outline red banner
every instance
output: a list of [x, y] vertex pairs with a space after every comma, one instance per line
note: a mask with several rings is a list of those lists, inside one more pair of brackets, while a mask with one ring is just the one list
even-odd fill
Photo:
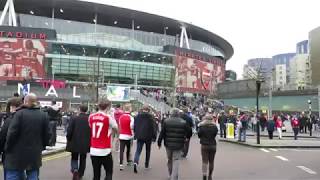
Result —
[[45, 77], [44, 62], [45, 54], [47, 51], [47, 44], [44, 40], [26, 39], [4, 38], [0, 38], [0, 80], [16, 80], [37, 78], [41, 78], [41, 79]]
[[180, 92], [201, 93], [204, 94], [214, 93], [215, 89], [217, 83], [224, 81], [224, 77], [225, 69], [224, 63], [218, 62], [223, 60], [217, 60], [217, 62], [208, 62], [195, 59], [187, 56], [182, 56], [180, 53], [176, 55], [177, 79], [177, 91]]

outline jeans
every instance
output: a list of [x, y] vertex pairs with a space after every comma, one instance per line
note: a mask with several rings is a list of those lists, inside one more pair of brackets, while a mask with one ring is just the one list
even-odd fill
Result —
[[[80, 177], [82, 177], [84, 175], [86, 164], [86, 156], [87, 158], [86, 154], [82, 154], [76, 153], [73, 152], [71, 155], [71, 172], [78, 172]], [[79, 155], [80, 157], [80, 162], [79, 159]]]
[[25, 171], [21, 170], [6, 170], [6, 180], [39, 180], [39, 169], [34, 169], [36, 170], [29, 170]]
[[226, 138], [226, 126], [227, 125], [223, 124], [221, 125], [220, 126], [220, 137], [223, 138], [221, 137]]
[[123, 165], [123, 158], [125, 149], [126, 147], [127, 153], [126, 151], [127, 161], [128, 163], [131, 162], [130, 156], [131, 144], [131, 140], [120, 140], [120, 165]]
[[105, 170], [105, 174], [106, 174], [105, 180], [112, 180], [113, 168], [113, 162], [112, 155], [110, 154], [106, 156], [91, 156], [92, 163], [94, 174], [93, 180], [100, 180], [101, 174], [101, 166], [103, 166]]
[[139, 161], [142, 150], [144, 144], [146, 144], [146, 150], [145, 167], [148, 168], [149, 166], [150, 157], [151, 151], [151, 139], [150, 141], [138, 140], [137, 141], [137, 148], [135, 153], [134, 162], [134, 163], [139, 164]]
[[208, 164], [209, 166], [209, 173], [208, 175], [211, 179], [214, 168], [214, 162], [216, 151], [216, 146], [214, 145], [201, 145], [202, 164], [202, 171], [204, 176], [207, 176], [208, 170]]
[[179, 168], [179, 161], [181, 158], [181, 154], [182, 154], [181, 150], [171, 150], [167, 148], [166, 149], [168, 161], [167, 163], [168, 171], [170, 176], [170, 180], [178, 180]]
[[246, 140], [246, 128], [240, 128], [238, 138], [239, 141], [241, 141], [245, 142]]
[[55, 146], [56, 142], [57, 135], [56, 131], [57, 133], [57, 122], [55, 121], [51, 121], [49, 122], [49, 126], [50, 136], [51, 134], [49, 141], [49, 146]]

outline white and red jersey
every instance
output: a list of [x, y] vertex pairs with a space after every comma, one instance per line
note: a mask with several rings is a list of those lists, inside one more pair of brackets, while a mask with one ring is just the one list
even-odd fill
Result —
[[126, 112], [120, 116], [119, 121], [119, 139], [122, 140], [129, 140], [133, 138], [134, 119], [130, 114], [130, 113], [128, 112]]
[[89, 116], [89, 125], [91, 129], [91, 139], [90, 154], [94, 156], [105, 156], [111, 153], [112, 147], [111, 145], [112, 143], [111, 137], [112, 133], [112, 128], [116, 128], [117, 130], [117, 124], [115, 120], [109, 115], [103, 112], [100, 112], [100, 111]]

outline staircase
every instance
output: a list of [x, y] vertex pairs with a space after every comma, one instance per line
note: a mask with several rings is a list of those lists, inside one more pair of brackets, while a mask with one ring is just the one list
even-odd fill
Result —
[[152, 97], [148, 97], [142, 94], [141, 94], [139, 90], [131, 90], [130, 92], [131, 98], [132, 98], [144, 104], [148, 104], [149, 106], [157, 111], [160, 111], [162, 114], [165, 113], [169, 112], [171, 108], [170, 106], [163, 102], [160, 102], [155, 99]]

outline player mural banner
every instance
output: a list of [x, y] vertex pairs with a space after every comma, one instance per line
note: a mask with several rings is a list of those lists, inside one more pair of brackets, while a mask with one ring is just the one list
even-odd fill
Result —
[[0, 80], [17, 80], [37, 78], [41, 78], [41, 79], [45, 77], [44, 60], [48, 45], [45, 40], [35, 39], [28, 39], [6, 38], [0, 38]]
[[176, 52], [176, 74], [177, 92], [181, 92], [200, 93], [204, 94], [215, 93], [216, 85], [224, 80], [225, 70], [225, 64], [220, 59], [216, 58], [209, 60], [198, 55], [194, 55], [189, 53]]

